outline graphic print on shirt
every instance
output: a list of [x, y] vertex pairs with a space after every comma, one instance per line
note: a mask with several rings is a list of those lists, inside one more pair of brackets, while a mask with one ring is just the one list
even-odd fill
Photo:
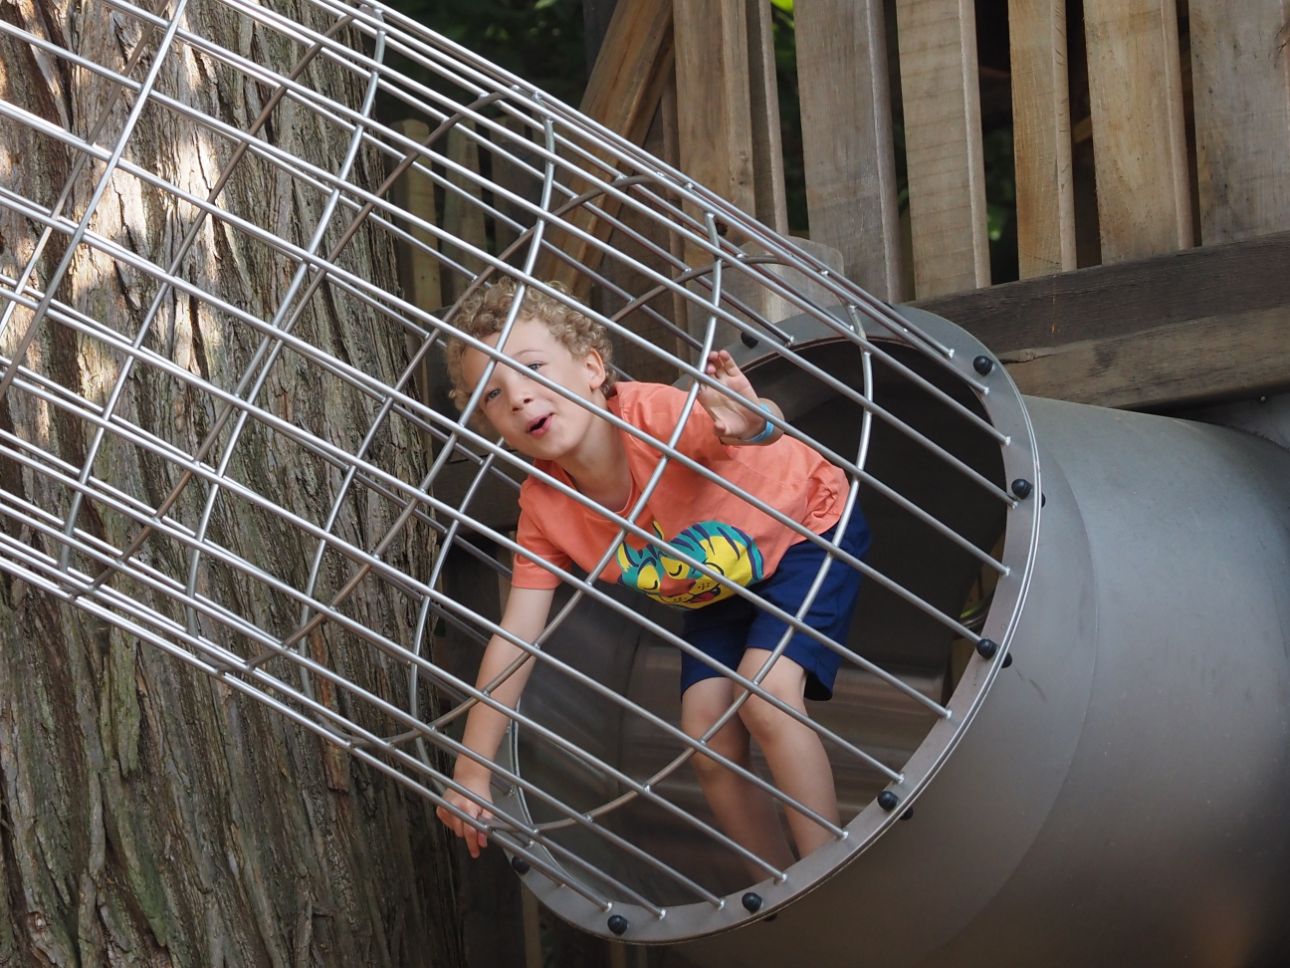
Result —
[[[617, 561], [621, 571], [620, 582], [666, 604], [690, 608], [697, 608], [734, 595], [732, 590], [654, 545], [634, 549], [624, 540], [617, 549]], [[716, 521], [705, 521], [686, 527], [673, 538], [667, 539], [657, 521], [651, 526], [659, 538], [738, 585], [746, 586], [761, 580], [764, 570], [763, 556], [751, 537], [735, 526]]]

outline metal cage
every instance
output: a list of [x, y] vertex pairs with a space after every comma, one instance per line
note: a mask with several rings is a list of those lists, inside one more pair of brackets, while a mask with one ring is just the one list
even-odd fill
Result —
[[[759, 390], [784, 407], [783, 430], [842, 467], [875, 535], [865, 561], [802, 531], [829, 552], [830, 566], [860, 570], [865, 586], [848, 641], [825, 642], [844, 659], [835, 698], [807, 719], [828, 748], [844, 817], [825, 847], [783, 870], [748, 852], [714, 825], [686, 762], [707, 747], [677, 728], [675, 670], [684, 643], [670, 613], [563, 569], [560, 608], [536, 641], [516, 641], [538, 664], [497, 767], [492, 835], [543, 902], [584, 929], [634, 942], [679, 941], [730, 930], [770, 914], [828, 881], [825, 898], [850, 890], [843, 870], [902, 821], [964, 740], [1008, 660], [1036, 569], [1043, 503], [1065, 488], [1041, 478], [1029, 408], [986, 349], [952, 323], [871, 297], [803, 242], [780, 237], [662, 162], [533, 87], [377, 3], [303, 2], [290, 12], [241, 0], [177, 0], [164, 15], [122, 0], [104, 0], [95, 11], [131, 42], [98, 62], [61, 39], [0, 29], [30, 47], [35, 62], [77, 72], [100, 91], [101, 116], [68, 124], [47, 106], [0, 102], [5, 127], [67, 156], [66, 177], [46, 195], [27, 197], [0, 186], [0, 214], [29, 235], [0, 256], [0, 395], [21, 423], [51, 415], [79, 426], [87, 446], [73, 455], [20, 430], [0, 429], [3, 460], [52, 497], [36, 506], [16, 490], [0, 490], [0, 568], [265, 703], [407, 787], [442, 804], [465, 709], [497, 700], [473, 683], [480, 648], [499, 628], [499, 595], [514, 555], [517, 481], [535, 470], [472, 422], [476, 399], [461, 414], [447, 401], [444, 344], [458, 338], [506, 366], [504, 354], [456, 329], [453, 316], [465, 293], [506, 276], [584, 313], [611, 332], [620, 378], [675, 384], [694, 408], [708, 350], [729, 346]], [[270, 388], [340, 387], [361, 432], [302, 423]], [[229, 538], [242, 518], [309, 551], [304, 581], [273, 573], [249, 545]], [[237, 271], [237, 246], [254, 247], [268, 267], [256, 310], [212, 282]], [[95, 363], [94, 380], [69, 383], [38, 348], [57, 329]], [[309, 505], [293, 490], [247, 486], [240, 467], [267, 460], [314, 481]], [[708, 574], [691, 550], [597, 505], [622, 535]], [[116, 272], [132, 294], [129, 311], [105, 311], [69, 279]], [[146, 150], [143, 131], [192, 139], [191, 165], [177, 171]], [[254, 186], [272, 181], [299, 201], [291, 232], [278, 231]], [[151, 420], [135, 400], [145, 388], [184, 398], [185, 426]], [[179, 324], [221, 336], [201, 367], [178, 358], [174, 334]], [[365, 277], [357, 250], [398, 253], [400, 285]], [[438, 553], [426, 574], [402, 571], [390, 550], [433, 541]], [[403, 638], [376, 631], [365, 617], [372, 606], [413, 615]], [[163, 485], [141, 490], [134, 472], [115, 480], [106, 453], [127, 454]], [[320, 321], [324, 308], [364, 327], [359, 354]], [[647, 439], [661, 458], [712, 479], [673, 439]], [[788, 808], [797, 807], [761, 768], [724, 762]], [[236, 99], [250, 101], [252, 123], [235, 124], [224, 109]], [[212, 598], [212, 573], [231, 576], [239, 594]], [[374, 655], [385, 676], [354, 673], [358, 653]], [[113, 519], [107, 531], [86, 527], [88, 515]], [[764, 697], [757, 676], [738, 684]], [[410, 463], [402, 441], [424, 448]]]

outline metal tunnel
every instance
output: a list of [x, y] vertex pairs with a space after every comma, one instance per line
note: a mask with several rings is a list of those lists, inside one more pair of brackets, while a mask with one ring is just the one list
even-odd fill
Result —
[[[1033, 398], [1017, 399], [1035, 430], [1041, 486], [1031, 579], [1019, 607], [1007, 658], [995, 677], [958, 677], [952, 645], [934, 624], [919, 621], [878, 590], [863, 596], [849, 644], [929, 692], [944, 689], [975, 718], [950, 745], [920, 716], [855, 671], [830, 704], [829, 720], [845, 721], [861, 744], [887, 746], [899, 759], [934, 761], [936, 773], [901, 799], [900, 816], [848, 863], [821, 873], [778, 917], [735, 931], [749, 912], [696, 913], [691, 931], [716, 936], [676, 947], [666, 965], [760, 965], [768, 963], [953, 965], [1090, 963], [1272, 965], [1287, 948], [1284, 922], [1290, 840], [1281, 822], [1290, 781], [1290, 452], [1250, 433], [1191, 421]], [[552, 647], [566, 656], [599, 656], [592, 673], [644, 706], [675, 706], [675, 650], [598, 608], [582, 607]], [[559, 678], [538, 676], [526, 701], [536, 717], [618, 756], [625, 770], [646, 774], [663, 756], [603, 706], [567, 702]], [[880, 569], [917, 571], [946, 597], [961, 597], [975, 575], [970, 563], [927, 559], [917, 537], [869, 496]], [[786, 369], [770, 378], [793, 400], [793, 380], [803, 383], [797, 425], [845, 451], [858, 429], [857, 416]], [[874, 444], [878, 477], [895, 473], [920, 499], [980, 511], [918, 461], [917, 449], [889, 448]], [[628, 808], [620, 824], [647, 830], [650, 849], [696, 866], [721, 865], [723, 856], [666, 818]], [[516, 768], [542, 785], [595, 786], [594, 777], [561, 769], [521, 739]], [[871, 772], [838, 770], [839, 797], [860, 815], [878, 792]], [[909, 320], [956, 345], [974, 347], [946, 321], [907, 308]], [[916, 425], [927, 426], [931, 401], [911, 394], [894, 407]], [[561, 891], [531, 873], [527, 884], [565, 916], [581, 917], [576, 907], [561, 910]], [[776, 364], [744, 348], [751, 372], [761, 377]], [[814, 350], [823, 359], [839, 348], [823, 340]], [[741, 872], [733, 866], [726, 876], [737, 891]], [[687, 792], [696, 810], [703, 801], [696, 788]], [[685, 914], [669, 912], [669, 932]], [[594, 648], [609, 635], [614, 648]]]
[[[15, 243], [0, 253], [1, 571], [108, 626], [117, 640], [158, 649], [340, 748], [375, 776], [445, 806], [467, 709], [500, 702], [474, 675], [497, 623], [516, 543], [516, 481], [539, 472], [445, 401], [444, 345], [464, 341], [502, 366], [505, 353], [463, 334], [455, 319], [464, 295], [507, 276], [604, 326], [615, 342], [620, 377], [678, 386], [687, 401], [673, 438], [646, 440], [659, 458], [753, 503], [677, 447], [714, 347], [728, 346], [762, 394], [783, 407], [783, 430], [839, 467], [874, 533], [864, 561], [811, 533], [830, 564], [863, 575], [848, 640], [823, 642], [844, 660], [834, 697], [805, 716], [829, 753], [841, 812], [825, 846], [781, 870], [736, 843], [716, 826], [688, 762], [708, 747], [677, 728], [677, 614], [568, 568], [548, 628], [517, 645], [537, 666], [494, 769], [492, 835], [528, 889], [563, 919], [605, 938], [652, 946], [662, 968], [757, 965], [1276, 965], [1289, 953], [1284, 913], [1290, 900], [1290, 450], [1233, 428], [1022, 397], [990, 350], [950, 321], [867, 294], [807, 241], [784, 238], [666, 164], [521, 80], [378, 3], [306, 0], [294, 17], [252, 0], [190, 0], [168, 15], [116, 0], [111, 12], [140, 38], [130, 57], [0, 22], [6, 40], [95, 80], [75, 126], [44, 103], [0, 100], [3, 123], [66, 169], [65, 183], [29, 193], [0, 189], [0, 229]], [[282, 402], [325, 380], [348, 412], [300, 422]], [[681, 544], [595, 504], [619, 532], [702, 571]], [[726, 765], [790, 810], [796, 807], [757, 761]], [[136, 131], [185, 145], [184, 165], [164, 164]], [[234, 279], [238, 247], [261, 253], [264, 279]], [[103, 278], [120, 278], [129, 303], [96, 298]], [[269, 194], [291, 200], [291, 218], [269, 224]], [[273, 545], [295, 548], [296, 569], [263, 551]], [[193, 97], [194, 77], [223, 86], [210, 98]], [[218, 365], [186, 357], [185, 339]], [[43, 429], [72, 428], [78, 447]]]

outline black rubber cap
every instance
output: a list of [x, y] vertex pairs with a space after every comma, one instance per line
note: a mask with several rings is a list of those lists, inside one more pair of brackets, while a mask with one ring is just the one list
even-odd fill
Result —
[[511, 858], [510, 864], [513, 870], [518, 874], [522, 875], [528, 873], [531, 868], [529, 862], [520, 856], [516, 855]]
[[979, 355], [973, 359], [973, 367], [982, 376], [988, 375], [992, 370], [994, 366], [994, 362], [990, 357], [983, 355]]
[[629, 924], [628, 920], [622, 915], [611, 915], [607, 921], [607, 925], [610, 931], [614, 934], [620, 936], [628, 930]]
[[990, 659], [998, 652], [998, 644], [991, 639], [983, 638], [976, 643], [976, 650], [983, 658]]
[[1018, 478], [1012, 482], [1011, 487], [1012, 493], [1017, 497], [1021, 499], [1025, 499], [1032, 493], [1033, 487], [1031, 482], [1022, 478]]
[[889, 790], [885, 790], [878, 795], [877, 801], [880, 807], [884, 810], [890, 812], [899, 804], [899, 798], [895, 793]]
[[742, 904], [748, 912], [753, 913], [759, 911], [763, 904], [763, 900], [761, 896], [754, 892], [747, 892], [741, 897]]

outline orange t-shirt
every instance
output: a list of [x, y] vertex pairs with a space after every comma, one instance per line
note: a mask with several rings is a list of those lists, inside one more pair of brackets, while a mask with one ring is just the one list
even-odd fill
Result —
[[[634, 588], [666, 604], [695, 608], [729, 597], [735, 593], [655, 545], [631, 534], [619, 543], [617, 524], [531, 476], [521, 486], [517, 542], [527, 551], [563, 569], [574, 563], [589, 574], [609, 548], [618, 545], [597, 578]], [[750, 585], [773, 574], [786, 550], [803, 537], [729, 491], [674, 460], [670, 460], [635, 523], [740, 585]], [[838, 522], [848, 484], [843, 472], [805, 444], [786, 436], [764, 446], [733, 446], [721, 444], [710, 416], [696, 401], [675, 449], [818, 535]], [[666, 443], [680, 420], [686, 395], [674, 387], [648, 383], [619, 383], [606, 408], [628, 423]], [[655, 447], [620, 430], [631, 479], [631, 496], [622, 514], [635, 505], [663, 454]], [[517, 553], [512, 584], [525, 588], [554, 588], [561, 579]], [[572, 487], [571, 479], [556, 463], [538, 460], [535, 466]]]

